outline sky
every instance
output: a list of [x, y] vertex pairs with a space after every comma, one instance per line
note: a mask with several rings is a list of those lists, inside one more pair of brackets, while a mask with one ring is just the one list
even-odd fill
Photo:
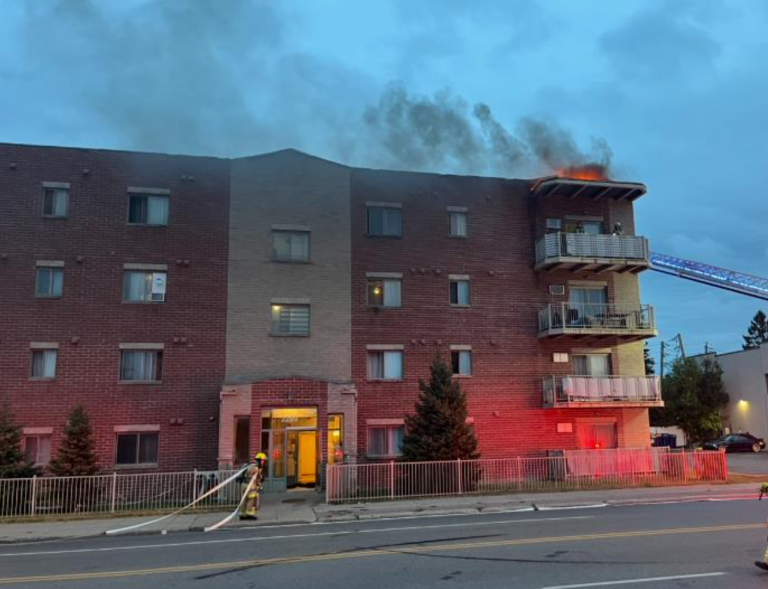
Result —
[[[636, 203], [637, 231], [651, 239], [651, 250], [768, 277], [768, 241], [764, 227], [768, 211], [764, 176], [768, 153], [768, 3], [763, 0], [472, 0], [319, 0], [272, 2], [257, 0], [31, 0], [4, 3], [0, 29], [0, 142], [144, 150], [232, 157], [291, 147], [353, 165], [528, 178], [564, 161], [609, 163], [613, 178], [646, 183], [649, 193]], [[643, 301], [655, 305], [661, 333], [650, 345], [657, 356], [660, 342], [682, 333], [688, 354], [700, 352], [706, 343], [719, 352], [738, 350], [752, 316], [765, 302], [648, 271], [641, 278]]]

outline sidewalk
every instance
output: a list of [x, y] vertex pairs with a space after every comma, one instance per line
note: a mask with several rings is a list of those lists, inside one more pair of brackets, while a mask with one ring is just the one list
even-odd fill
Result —
[[[306, 491], [264, 495], [259, 520], [255, 522], [240, 522], [236, 520], [227, 527], [239, 529], [275, 525], [340, 522], [409, 517], [490, 513], [555, 509], [582, 508], [593, 506], [622, 506], [638, 504], [722, 500], [756, 500], [759, 488], [757, 483], [742, 484], [641, 488], [546, 493], [470, 496], [334, 505], [323, 504], [323, 496], [313, 491]], [[56, 522], [0, 524], [0, 542], [21, 542], [85, 537], [102, 535], [108, 530], [128, 526], [150, 520], [154, 516], [143, 516]], [[188, 514], [139, 530], [135, 533], [160, 533], [164, 527], [168, 532], [195, 531], [220, 521], [227, 513]]]

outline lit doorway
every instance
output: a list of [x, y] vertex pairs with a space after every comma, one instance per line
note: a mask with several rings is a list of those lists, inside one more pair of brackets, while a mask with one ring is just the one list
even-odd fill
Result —
[[280, 408], [266, 409], [262, 411], [262, 431], [261, 448], [267, 450], [269, 458], [267, 476], [265, 480], [265, 489], [271, 491], [279, 491], [300, 486], [313, 487], [317, 484], [318, 462], [320, 453], [318, 445], [319, 440], [317, 428], [317, 408]]

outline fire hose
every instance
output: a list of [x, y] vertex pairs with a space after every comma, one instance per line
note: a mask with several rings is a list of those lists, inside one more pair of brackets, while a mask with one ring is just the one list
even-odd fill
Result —
[[[106, 531], [106, 535], [114, 535], [137, 529], [157, 523], [174, 517], [205, 499], [231, 483], [243, 474], [251, 466], [249, 465], [244, 467], [225, 480], [214, 487], [190, 503], [170, 514], [145, 522], [121, 528]], [[209, 531], [216, 529], [230, 521], [235, 515], [244, 502], [257, 479], [260, 473], [258, 471], [250, 480], [246, 491], [241, 499], [237, 509], [217, 524], [204, 530]]]

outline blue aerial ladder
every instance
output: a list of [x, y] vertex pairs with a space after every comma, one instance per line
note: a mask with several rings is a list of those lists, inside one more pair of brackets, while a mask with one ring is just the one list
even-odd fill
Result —
[[763, 278], [706, 264], [683, 259], [663, 254], [651, 252], [650, 257], [652, 270], [690, 280], [734, 292], [761, 299], [768, 300], [768, 279]]

